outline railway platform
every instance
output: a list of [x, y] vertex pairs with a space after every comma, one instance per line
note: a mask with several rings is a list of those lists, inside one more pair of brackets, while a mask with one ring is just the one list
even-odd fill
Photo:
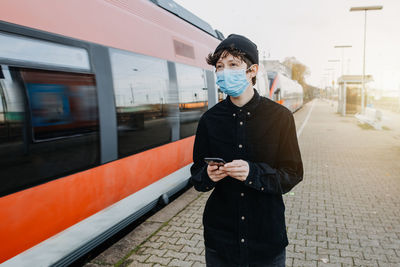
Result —
[[[343, 117], [336, 113], [336, 107], [329, 101], [318, 99], [305, 105], [295, 116], [305, 173], [303, 181], [284, 197], [286, 208], [286, 219], [289, 241], [286, 266], [400, 266], [400, 115], [393, 113], [389, 124], [380, 131], [359, 125], [353, 116]], [[125, 237], [84, 266], [90, 267], [111, 266], [205, 266], [203, 237], [202, 232], [202, 214], [205, 203], [210, 193], [200, 193], [191, 188], [176, 200], [151, 217]]]

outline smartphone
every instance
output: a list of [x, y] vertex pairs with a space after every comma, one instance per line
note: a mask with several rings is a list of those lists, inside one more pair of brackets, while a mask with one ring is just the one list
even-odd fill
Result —
[[204, 158], [205, 162], [210, 165], [212, 165], [223, 166], [226, 162], [221, 158]]

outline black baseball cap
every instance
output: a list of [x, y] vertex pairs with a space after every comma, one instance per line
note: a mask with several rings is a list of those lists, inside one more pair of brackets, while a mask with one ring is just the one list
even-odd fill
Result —
[[254, 43], [246, 37], [241, 35], [235, 34], [230, 34], [227, 38], [222, 41], [217, 47], [214, 52], [214, 54], [222, 50], [228, 49], [230, 48], [234, 48], [240, 51], [241, 52], [245, 53], [245, 56], [254, 64], [259, 64], [258, 52], [256, 44]]

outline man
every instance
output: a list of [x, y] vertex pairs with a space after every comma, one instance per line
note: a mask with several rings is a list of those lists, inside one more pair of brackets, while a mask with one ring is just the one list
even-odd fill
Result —
[[[225, 39], [207, 59], [208, 63], [215, 66], [218, 85], [222, 92], [228, 94], [227, 98], [204, 113], [199, 122], [195, 140], [193, 156], [194, 163], [191, 168], [191, 181], [197, 191], [208, 191], [214, 188], [206, 204], [203, 216], [204, 233], [207, 266], [285, 266], [285, 248], [288, 244], [284, 214], [285, 208], [282, 196], [302, 180], [303, 167], [297, 140], [295, 124], [292, 113], [283, 106], [259, 95], [252, 86], [255, 85], [258, 68], [258, 53], [257, 46], [244, 36], [232, 34]], [[221, 167], [204, 163], [206, 157], [216, 157], [224, 159], [227, 163]]]

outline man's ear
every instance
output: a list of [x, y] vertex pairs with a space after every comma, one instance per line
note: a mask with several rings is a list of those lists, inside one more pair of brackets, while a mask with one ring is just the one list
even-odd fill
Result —
[[253, 64], [251, 67], [251, 72], [254, 73], [254, 76], [251, 77], [255, 77], [257, 75], [259, 66], [257, 65], [259, 64]]

